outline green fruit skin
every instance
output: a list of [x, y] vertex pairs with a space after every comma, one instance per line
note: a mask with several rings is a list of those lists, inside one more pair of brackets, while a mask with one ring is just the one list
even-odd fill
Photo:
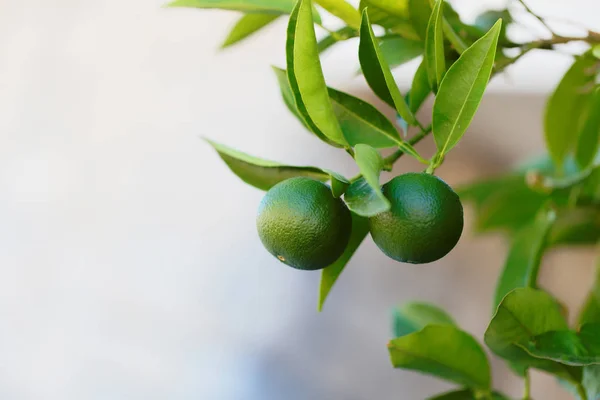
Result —
[[369, 219], [371, 236], [381, 251], [391, 258], [401, 262], [417, 264], [433, 262], [443, 257], [453, 249], [459, 240], [463, 229], [463, 207], [457, 194], [442, 180], [432, 175], [424, 173], [408, 173], [394, 178], [382, 187], [384, 194], [391, 204], [391, 209]]
[[352, 223], [350, 212], [342, 200], [333, 196], [330, 188], [322, 182], [307, 177], [295, 177], [281, 182], [271, 188], [266, 194], [260, 204], [258, 212], [257, 225], [259, 236], [265, 248], [282, 262], [294, 268], [304, 270], [317, 270], [329, 266], [342, 255], [349, 241]]

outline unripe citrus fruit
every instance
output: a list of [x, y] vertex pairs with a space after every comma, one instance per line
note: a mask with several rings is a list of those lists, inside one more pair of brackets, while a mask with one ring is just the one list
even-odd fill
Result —
[[271, 188], [264, 197], [259, 207], [257, 221], [258, 234], [266, 249], [284, 263], [295, 268], [305, 270], [314, 270], [321, 269], [331, 264], [341, 256], [345, 249], [350, 237], [352, 221], [350, 212], [342, 200], [333, 196], [330, 188], [322, 182], [307, 177], [296, 177], [281, 182]]
[[391, 204], [391, 209], [369, 219], [370, 231], [374, 241], [385, 254], [398, 261], [417, 264], [430, 262], [440, 259], [452, 250], [460, 238], [463, 228], [463, 208], [458, 196], [444, 181], [432, 175], [424, 173], [408, 173], [396, 177], [384, 185], [382, 189], [384, 194]]

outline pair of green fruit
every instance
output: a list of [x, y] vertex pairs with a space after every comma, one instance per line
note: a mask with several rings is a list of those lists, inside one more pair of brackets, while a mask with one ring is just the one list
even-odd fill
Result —
[[[258, 211], [257, 226], [260, 239], [268, 251], [289, 266], [304, 270], [316, 270], [324, 268], [336, 261], [343, 253], [349, 241], [352, 227], [351, 213], [340, 198], [334, 198], [329, 187], [320, 181], [304, 177], [295, 177], [279, 183], [270, 189], [263, 198]], [[458, 196], [445, 182], [435, 176], [424, 173], [407, 173], [394, 178], [382, 187], [383, 194], [391, 203], [391, 209], [369, 219], [370, 233], [377, 246], [388, 256], [398, 261], [418, 264], [431, 262], [442, 258], [457, 244], [463, 229], [463, 208]]]

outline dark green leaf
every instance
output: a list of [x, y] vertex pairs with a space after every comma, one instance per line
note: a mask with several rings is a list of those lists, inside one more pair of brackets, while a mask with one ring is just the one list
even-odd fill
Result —
[[407, 39], [397, 35], [388, 35], [380, 38], [380, 44], [379, 49], [383, 57], [391, 69], [397, 67], [410, 61], [423, 54], [423, 44], [419, 41]]
[[578, 58], [564, 76], [547, 103], [545, 117], [545, 130], [546, 146], [556, 165], [562, 168], [567, 155], [577, 143], [577, 136], [580, 126], [582, 114], [591, 95], [591, 88], [587, 87], [594, 81], [593, 67], [597, 60], [587, 54]]
[[319, 293], [318, 310], [322, 311], [323, 305], [333, 286], [343, 271], [345, 267], [368, 233], [369, 230], [368, 219], [364, 218], [352, 213], [352, 230], [349, 242], [344, 252], [340, 258], [331, 265], [322, 270]]
[[549, 372], [568, 380], [578, 379], [581, 371], [550, 360], [544, 360], [533, 357], [521, 347], [530, 342], [534, 337], [550, 331], [567, 330], [568, 326], [562, 314], [560, 305], [552, 296], [540, 290], [529, 288], [520, 288], [511, 292], [503, 299], [491, 321], [484, 335], [484, 340], [488, 347], [497, 355], [507, 360], [518, 364], [524, 367], [532, 367]]
[[420, 108], [432, 91], [430, 86], [426, 68], [425, 61], [422, 61], [417, 70], [414, 76], [408, 100], [410, 110], [415, 114]]
[[325, 141], [334, 146], [343, 147], [347, 145], [332, 108], [321, 67], [312, 17], [311, 0], [300, 0], [290, 16], [287, 34], [286, 52], [288, 80], [294, 96], [296, 106], [305, 121], [312, 131]]
[[474, 25], [479, 28], [482, 33], [487, 31], [500, 19], [504, 22], [500, 33], [499, 42], [502, 43], [506, 40], [506, 27], [512, 23], [513, 19], [510, 13], [507, 9], [502, 10], [488, 10], [477, 16]]
[[600, 400], [600, 365], [591, 365], [583, 368], [583, 376], [582, 383], [587, 395], [588, 400]]
[[433, 132], [439, 154], [443, 155], [456, 145], [467, 129], [478, 107], [490, 77], [496, 52], [497, 41], [501, 25], [500, 20], [488, 33], [466, 50], [447, 72], [440, 86], [433, 108]]
[[536, 336], [530, 339], [530, 341], [521, 345], [528, 353], [537, 358], [554, 361], [563, 364], [573, 366], [582, 366], [594, 364], [600, 364], [600, 324], [587, 324], [582, 326], [579, 332], [570, 331], [568, 330], [547, 332]]
[[592, 163], [598, 152], [600, 144], [600, 87], [594, 91], [594, 92], [590, 100], [591, 104], [587, 118], [579, 135], [575, 154], [576, 160], [582, 169], [589, 167]]
[[434, 92], [437, 92], [446, 71], [445, 60], [443, 25], [443, 14], [444, 0], [436, 0], [427, 26], [425, 44], [425, 59], [429, 82]]
[[417, 125], [416, 119], [409, 108], [400, 92], [392, 75], [390, 69], [381, 53], [368, 18], [367, 10], [364, 10], [360, 33], [359, 54], [359, 59], [364, 76], [367, 82], [375, 94], [391, 106], [395, 108], [402, 118], [412, 125]]
[[405, 304], [400, 307], [394, 309], [393, 314], [393, 323], [394, 337], [399, 337], [416, 332], [424, 328], [428, 325], [456, 325], [452, 318], [442, 309], [436, 306], [430, 304], [417, 302], [414, 302]]
[[168, 7], [187, 7], [209, 9], [219, 9], [239, 11], [250, 13], [262, 13], [289, 14], [293, 9], [295, 4], [295, 0], [176, 0], [168, 4]]
[[312, 132], [311, 129], [300, 114], [296, 106], [294, 96], [288, 80], [287, 74], [285, 70], [272, 66], [272, 68], [276, 75], [282, 96], [285, 104], [290, 111], [302, 124], [306, 129]]
[[322, 181], [332, 180], [332, 191], [335, 187], [334, 195], [342, 195], [338, 192], [343, 185], [348, 185], [348, 181], [340, 175], [331, 171], [321, 169], [314, 167], [307, 167], [289, 166], [251, 156], [210, 140], [206, 140], [218, 153], [221, 158], [236, 175], [245, 182], [255, 187], [266, 191], [276, 184], [287, 179], [298, 176], [304, 176], [313, 178]]
[[345, 137], [350, 146], [354, 146], [361, 143], [369, 145], [376, 148], [383, 148], [395, 146], [401, 139], [398, 132], [394, 126], [385, 116], [369, 103], [345, 93], [329, 88], [329, 94], [333, 107], [334, 112], [338, 120]]
[[600, 323], [600, 259], [597, 263], [595, 274], [596, 274], [594, 282], [590, 292], [579, 315], [578, 320], [578, 324], [581, 325], [588, 323]]
[[360, 25], [361, 19], [360, 13], [351, 5], [344, 0], [316, 0], [316, 3], [322, 7], [333, 15], [339, 18], [345, 22], [350, 27], [358, 29]]
[[474, 388], [486, 390], [490, 388], [491, 383], [490, 370], [487, 358], [482, 348], [472, 336], [451, 325], [430, 325], [421, 330], [393, 340], [387, 345], [393, 367], [418, 371]]
[[[370, 146], [363, 144], [359, 144], [354, 147], [355, 154], [354, 158], [364, 179], [359, 180], [351, 184], [346, 194], [345, 199], [350, 209], [359, 215], [367, 217], [373, 216], [390, 208], [390, 204], [386, 197], [382, 193], [379, 181], [379, 177], [384, 165], [383, 159], [379, 153]], [[364, 187], [365, 182], [369, 190]]]
[[223, 49], [239, 42], [253, 34], [269, 24], [279, 17], [275, 14], [270, 14], [250, 13], [252, 14], [247, 14], [241, 17], [232, 29], [222, 45]]
[[415, 30], [421, 39], [424, 40], [426, 39], [428, 25], [432, 12], [432, 8], [429, 0], [408, 0], [408, 5], [410, 17], [411, 22]]
[[[431, 400], [475, 400], [488, 399], [489, 397], [482, 396], [475, 394], [472, 390], [468, 389], [463, 390], [448, 392], [428, 399]], [[491, 400], [511, 400], [506, 396], [497, 392], [493, 392]]]
[[566, 245], [592, 245], [596, 243], [600, 240], [600, 209], [594, 205], [582, 207], [561, 209], [558, 211], [556, 221], [553, 226], [548, 237], [548, 242], [549, 246]]
[[495, 294], [494, 309], [498, 306], [502, 300], [508, 293], [517, 288], [526, 287], [535, 287], [542, 256], [546, 245], [546, 240], [553, 223], [556, 218], [556, 214], [553, 210], [543, 209], [531, 224], [521, 229], [513, 238], [512, 244], [502, 272], [498, 282]]

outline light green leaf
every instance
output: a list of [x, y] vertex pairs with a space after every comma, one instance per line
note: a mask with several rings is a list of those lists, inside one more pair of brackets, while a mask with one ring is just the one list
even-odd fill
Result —
[[483, 399], [498, 400], [511, 400], [506, 396], [497, 392], [493, 392], [491, 398], [487, 397], [484, 395], [480, 395], [473, 393], [473, 391], [469, 389], [464, 389], [462, 390], [449, 392], [427, 399], [430, 400], [479, 400]]
[[166, 5], [169, 7], [187, 7], [207, 9], [219, 9], [239, 11], [250, 13], [262, 13], [289, 14], [293, 9], [295, 4], [295, 0], [176, 0]]
[[444, 46], [443, 23], [443, 14], [444, 0], [436, 0], [434, 7], [427, 26], [425, 44], [425, 59], [429, 82], [434, 92], [437, 92], [446, 71]]
[[362, 176], [361, 178], [351, 183], [344, 196], [344, 199], [349, 209], [353, 212], [361, 216], [370, 217], [389, 210], [390, 204], [388, 200], [380, 197], [381, 190], [375, 190]]
[[[370, 217], [387, 210], [390, 208], [390, 203], [381, 191], [381, 186], [379, 182], [379, 177], [384, 166], [384, 162], [379, 152], [370, 146], [363, 144], [357, 144], [354, 149], [355, 154], [354, 158], [364, 179], [364, 181], [371, 190], [365, 193], [363, 187], [358, 193], [362, 199], [359, 203], [361, 206], [357, 209], [356, 207], [357, 203], [353, 197], [348, 198], [348, 195], [354, 195], [353, 186], [356, 182], [351, 184], [347, 192], [345, 199], [350, 209], [361, 216]], [[365, 201], [367, 204], [360, 204]]]
[[422, 330], [428, 325], [456, 325], [452, 317], [439, 307], [427, 303], [415, 302], [410, 302], [394, 309], [393, 314], [393, 325], [394, 337], [399, 337]]
[[408, 99], [409, 105], [410, 110], [415, 114], [420, 108], [432, 91], [431, 87], [429, 83], [427, 71], [424, 59], [419, 66], [413, 78], [412, 84]]
[[451, 325], [430, 325], [421, 330], [393, 340], [388, 344], [391, 360], [394, 367], [418, 371], [477, 389], [489, 390], [491, 383], [490, 370], [487, 358], [482, 348], [472, 336]]
[[250, 13], [241, 17], [232, 29], [227, 37], [221, 47], [224, 48], [228, 47], [241, 41], [263, 28], [279, 17], [275, 14], [270, 14]]
[[587, 323], [600, 323], [600, 260], [598, 260], [595, 272], [595, 278], [594, 283], [581, 311], [578, 318], [578, 323], [580, 326]]
[[221, 158], [236, 175], [245, 182], [261, 190], [267, 190], [276, 184], [282, 181], [293, 177], [300, 176], [310, 177], [322, 181], [332, 180], [332, 191], [334, 195], [341, 196], [340, 190], [343, 185], [348, 185], [348, 181], [342, 176], [332, 171], [322, 169], [314, 167], [309, 167], [289, 166], [251, 156], [210, 140], [205, 139], [218, 153]]
[[562, 169], [566, 157], [577, 143], [577, 134], [581, 126], [582, 115], [591, 95], [591, 90], [586, 86], [591, 85], [594, 79], [593, 66], [597, 63], [596, 59], [587, 54], [578, 58], [566, 73], [549, 99], [546, 108], [544, 121], [546, 145], [551, 156], [555, 163]]
[[526, 287], [535, 287], [542, 256], [546, 246], [546, 240], [553, 223], [556, 218], [556, 214], [553, 210], [543, 209], [532, 223], [519, 231], [513, 238], [511, 247], [502, 272], [497, 284], [494, 303], [494, 309], [498, 306], [502, 300], [508, 293], [517, 288]]
[[349, 242], [343, 254], [336, 262], [322, 270], [319, 293], [318, 311], [322, 311], [324, 303], [333, 286], [345, 268], [347, 264], [366, 236], [369, 230], [368, 219], [364, 218], [352, 213], [352, 230]]
[[345, 93], [329, 88], [329, 94], [333, 107], [334, 112], [338, 120], [345, 137], [350, 146], [354, 146], [361, 143], [369, 145], [376, 148], [383, 148], [395, 146], [401, 140], [398, 132], [394, 126], [385, 116], [369, 103]]
[[568, 326], [561, 312], [561, 306], [552, 296], [540, 290], [529, 288], [519, 288], [506, 295], [498, 307], [484, 335], [484, 340], [488, 347], [497, 355], [520, 366], [540, 369], [554, 374], [568, 380], [577, 380], [580, 376], [581, 370], [548, 360], [543, 360], [532, 356], [521, 347], [530, 342], [534, 337], [550, 331], [567, 330]]
[[[361, 0], [360, 2], [359, 9], [362, 13], [368, 6], [370, 22], [375, 25], [380, 25], [392, 33], [397, 34], [407, 39], [414, 40], [420, 40], [420, 38], [413, 27], [407, 16], [395, 16], [376, 6], [374, 3], [381, 3], [376, 0], [373, 1], [369, 0]], [[408, 0], [400, 0], [405, 2], [407, 8]]]
[[296, 106], [294, 96], [288, 80], [287, 73], [285, 70], [272, 66], [273, 71], [276, 75], [282, 96], [285, 104], [289, 110], [302, 124], [308, 131], [313, 132], [301, 115]]
[[583, 368], [583, 376], [582, 383], [587, 395], [588, 400], [600, 400], [600, 365], [591, 365]]
[[566, 330], [562, 331], [553, 331], [544, 333], [531, 338], [529, 342], [519, 345], [534, 357], [554, 361], [563, 364], [573, 366], [582, 366], [596, 364], [600, 364], [600, 324], [587, 324], [582, 326], [579, 332]]
[[380, 38], [380, 42], [379, 49], [381, 54], [391, 69], [397, 67], [410, 61], [423, 54], [424, 49], [423, 44], [419, 41], [404, 38], [398, 35], [388, 35]]
[[592, 49], [592, 54], [595, 58], [600, 59], [600, 44], [596, 44]]
[[364, 10], [360, 33], [359, 54], [359, 59], [364, 76], [367, 82], [375, 94], [391, 106], [395, 108], [403, 119], [412, 125], [416, 125], [417, 121], [409, 108], [400, 92], [392, 75], [390, 69], [381, 53], [368, 18], [367, 10]]
[[357, 29], [360, 27], [361, 17], [359, 12], [354, 7], [344, 0], [315, 0], [317, 4], [322, 7], [333, 15], [339, 18], [343, 21], [349, 26]]
[[408, 20], [409, 16], [408, 4], [408, 0], [368, 0], [365, 6], [373, 6], [376, 8], [381, 10], [387, 14], [400, 18], [404, 20]]
[[433, 108], [433, 132], [439, 154], [444, 155], [455, 146], [464, 134], [476, 112], [490, 77], [495, 57], [498, 37], [502, 21], [498, 21], [490, 31], [466, 50], [447, 72], [440, 86]]
[[344, 26], [333, 33], [328, 34], [318, 41], [317, 45], [319, 53], [322, 53], [337, 43], [344, 40], [358, 36], [358, 32], [354, 29], [348, 26]]
[[576, 161], [583, 170], [591, 166], [598, 152], [600, 145], [600, 88], [597, 88], [589, 100], [591, 104], [588, 115], [579, 134], [575, 155]]
[[426, 39], [428, 25], [432, 12], [432, 8], [429, 0], [408, 0], [408, 5], [410, 17], [411, 22], [415, 30], [421, 39], [424, 40]]
[[300, 0], [290, 16], [287, 34], [286, 52], [288, 80], [294, 96], [296, 106], [307, 124], [315, 134], [330, 144], [341, 148], [347, 145], [332, 108], [320, 63], [312, 16], [311, 0]]

